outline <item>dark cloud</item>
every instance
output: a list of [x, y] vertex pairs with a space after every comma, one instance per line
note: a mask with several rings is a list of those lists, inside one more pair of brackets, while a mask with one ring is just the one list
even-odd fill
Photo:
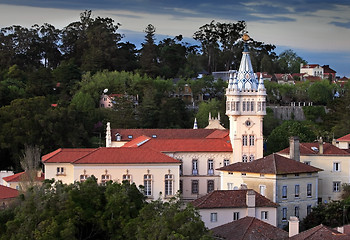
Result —
[[331, 22], [329, 23], [338, 27], [342, 27], [345, 28], [350, 29], [350, 21], [348, 22], [343, 23], [345, 22]]

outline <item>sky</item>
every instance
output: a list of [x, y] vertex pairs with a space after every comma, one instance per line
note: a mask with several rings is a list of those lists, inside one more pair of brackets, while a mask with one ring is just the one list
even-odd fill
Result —
[[237, 1], [217, 0], [213, 1], [203, 0], [85, 0], [0, 0], [0, 28], [15, 25], [20, 25], [28, 28], [35, 24], [49, 23], [60, 29], [75, 21], [79, 21], [79, 14], [85, 10], [92, 10], [92, 17], [109, 17], [121, 24], [118, 31], [124, 35], [123, 41], [129, 41], [137, 46], [144, 40], [144, 30], [149, 23], [156, 27], [156, 42], [168, 37], [183, 35], [185, 41], [191, 44], [200, 44], [191, 37], [202, 26], [212, 21], [229, 23], [246, 20], [248, 33], [254, 40], [277, 46], [275, 52], [279, 55], [283, 50], [291, 49], [310, 64], [328, 65], [337, 72], [340, 77], [346, 76], [350, 79], [350, 0], [246, 0]]

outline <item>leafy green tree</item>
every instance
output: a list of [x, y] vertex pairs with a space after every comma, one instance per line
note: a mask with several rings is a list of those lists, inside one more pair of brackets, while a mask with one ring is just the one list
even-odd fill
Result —
[[333, 98], [334, 86], [331, 85], [328, 80], [324, 80], [322, 81], [313, 83], [308, 89], [308, 95], [310, 100], [316, 104], [327, 105]]
[[189, 121], [189, 117], [190, 119], [189, 113], [183, 100], [179, 98], [170, 98], [163, 102], [160, 109], [160, 114], [158, 128], [187, 128], [191, 127], [191, 123]]
[[268, 107], [266, 109], [266, 116], [264, 116], [263, 125], [263, 135], [264, 135], [266, 139], [276, 127], [280, 125], [280, 121], [276, 118], [274, 117], [274, 113], [272, 109]]
[[270, 154], [271, 153], [277, 152], [289, 146], [289, 137], [294, 136], [298, 136], [300, 140], [300, 142], [311, 142], [315, 140], [316, 136], [309, 126], [307, 126], [305, 122], [301, 122], [295, 121], [289, 120], [291, 121], [285, 121], [279, 126], [274, 129], [271, 133], [267, 139], [267, 150], [266, 155]]
[[198, 126], [200, 128], [204, 128], [208, 125], [209, 113], [211, 113], [212, 118], [217, 118], [219, 112], [221, 118], [221, 122], [223, 122], [225, 126], [227, 126], [228, 120], [224, 120], [228, 118], [224, 115], [225, 111], [225, 108], [224, 101], [219, 101], [215, 99], [211, 99], [210, 101], [206, 102], [202, 102], [200, 103], [198, 111], [196, 115]]
[[289, 49], [284, 51], [278, 56], [277, 64], [278, 63], [280, 73], [299, 73], [300, 71], [300, 64], [306, 64], [307, 62], [295, 53], [293, 50]]

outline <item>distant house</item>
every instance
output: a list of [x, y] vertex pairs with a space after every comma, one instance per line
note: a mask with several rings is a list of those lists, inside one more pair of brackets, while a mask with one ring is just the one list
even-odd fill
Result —
[[257, 218], [270, 224], [276, 226], [276, 220], [278, 204], [274, 203], [254, 190], [244, 189], [242, 190], [216, 190], [204, 196], [192, 201], [193, 206], [199, 210], [202, 220], [209, 229], [234, 221], [235, 221], [248, 216]]
[[321, 66], [318, 64], [305, 64], [307, 65], [301, 64], [300, 69], [300, 73], [304, 73], [304, 79], [311, 81], [315, 81], [323, 79], [328, 79], [331, 81], [335, 80], [336, 78], [336, 71], [330, 68], [329, 65], [325, 65]]
[[329, 65], [324, 65], [322, 66], [324, 74], [323, 78], [327, 79], [331, 81], [335, 80], [336, 78], [336, 71], [330, 68]]
[[322, 224], [315, 227], [290, 237], [289, 239], [292, 240], [348, 240], [350, 239], [350, 235], [345, 234], [331, 228], [323, 225]]
[[258, 192], [272, 201], [279, 204], [277, 215], [277, 225], [280, 227], [287, 225], [287, 219], [291, 216], [295, 216], [303, 218], [311, 211], [311, 208], [317, 205], [318, 193], [318, 173], [321, 169], [307, 165], [291, 158], [283, 157], [277, 154], [273, 154], [247, 163], [242, 162], [233, 164], [216, 169], [221, 172], [221, 189], [238, 189], [242, 184]]
[[7, 207], [10, 203], [14, 201], [17, 196], [19, 195], [19, 191], [15, 189], [1, 185], [0, 186], [0, 209], [3, 209]]
[[138, 97], [130, 96], [123, 94], [112, 94], [106, 95], [108, 94], [102, 94], [100, 98], [100, 100], [99, 104], [100, 108], [113, 108], [113, 107], [117, 102], [119, 100], [122, 98], [126, 97], [128, 99], [132, 102], [133, 102], [134, 105], [138, 105]]
[[337, 139], [333, 141], [333, 145], [334, 145], [339, 148], [342, 149], [350, 149], [350, 134], [348, 134], [344, 136]]
[[279, 84], [289, 84], [294, 85], [295, 83], [295, 81], [292, 75], [290, 74], [273, 74], [271, 81], [277, 82]]
[[[3, 177], [3, 184], [8, 187], [18, 190], [25, 190], [27, 186], [29, 186], [31, 180], [34, 184], [41, 184], [44, 179], [45, 179], [44, 175], [45, 174], [40, 171], [36, 171], [32, 173], [24, 172], [22, 172], [12, 175], [5, 177]], [[33, 176], [30, 175], [35, 175]]]
[[211, 231], [215, 239], [230, 240], [283, 240], [288, 238], [288, 232], [269, 224], [264, 221], [262, 221], [257, 218], [247, 216], [236, 221], [231, 222], [211, 229]]

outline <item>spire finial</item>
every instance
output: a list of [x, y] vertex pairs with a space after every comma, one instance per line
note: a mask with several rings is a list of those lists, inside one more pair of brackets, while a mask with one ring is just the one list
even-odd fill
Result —
[[197, 121], [195, 117], [193, 129], [198, 129]]

